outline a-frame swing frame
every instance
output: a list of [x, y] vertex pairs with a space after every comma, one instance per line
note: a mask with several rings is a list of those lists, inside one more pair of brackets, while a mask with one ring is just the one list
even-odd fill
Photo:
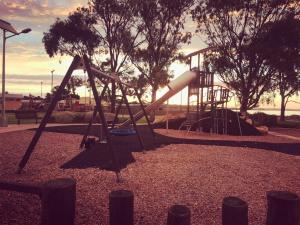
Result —
[[[131, 110], [129, 104], [128, 100], [126, 96], [126, 88], [124, 89], [123, 85], [127, 85], [115, 77], [106, 75], [107, 81], [100, 95], [100, 97], [96, 87], [94, 78], [97, 78], [104, 83], [100, 76], [96, 76], [96, 72], [105, 74], [101, 72], [91, 67], [87, 56], [85, 54], [82, 59], [78, 56], [75, 56], [69, 68], [51, 102], [43, 118], [30, 143], [25, 153], [18, 166], [18, 173], [20, 173], [26, 165], [31, 155], [34, 150], [37, 143], [49, 120], [62, 93], [72, 75], [73, 71], [84, 66], [87, 72], [92, 90], [93, 94], [96, 104], [91, 120], [88, 126], [88, 130], [83, 140], [85, 139], [88, 134], [89, 129], [93, 122], [93, 120], [97, 113], [99, 113], [100, 118], [103, 130], [107, 139], [107, 143], [110, 151], [112, 154], [115, 166], [116, 173], [118, 182], [121, 179], [119, 178], [120, 168], [118, 158], [113, 148], [111, 136], [109, 131], [107, 122], [105, 118], [103, 109], [101, 103], [101, 99], [102, 99], [106, 89], [108, 88], [109, 80], [110, 79], [117, 82], [122, 93], [121, 103], [124, 99], [131, 121], [137, 134], [137, 136], [143, 150], [144, 152], [144, 146], [141, 137], [139, 133]], [[141, 107], [143, 111], [149, 127], [152, 133], [153, 137], [155, 137], [154, 132], [139, 95], [136, 89], [134, 89], [136, 95], [139, 101]], [[114, 116], [118, 117], [118, 113]]]
[[[73, 71], [83, 66], [81, 58], [77, 54], [73, 60], [57, 91], [54, 96], [45, 114], [28, 147], [18, 166], [17, 172], [20, 173], [26, 165], [30, 157], [34, 150], [36, 145], [50, 118], [61, 95], [62, 95], [63, 91], [66, 86], [72, 75]], [[111, 138], [106, 121], [101, 103], [95, 83], [94, 79], [95, 79], [89, 63], [88, 57], [84, 54], [83, 59], [84, 65], [87, 72], [95, 101], [97, 110], [100, 116], [101, 121], [105, 135], [106, 135], [108, 147], [113, 157], [115, 167], [115, 171], [117, 176], [117, 181], [121, 180], [119, 176], [120, 170], [119, 162], [116, 154], [113, 148]]]

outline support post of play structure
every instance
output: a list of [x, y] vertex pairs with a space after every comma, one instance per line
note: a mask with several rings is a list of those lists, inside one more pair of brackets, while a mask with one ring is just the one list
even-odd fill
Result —
[[119, 83], [119, 87], [122, 93], [124, 100], [126, 106], [130, 117], [131, 122], [136, 132], [138, 139], [139, 142], [141, 146], [143, 153], [145, 153], [145, 148], [139, 131], [138, 131], [136, 123], [132, 112], [130, 108], [130, 106], [128, 100], [126, 96], [126, 92], [123, 87], [121, 83]]
[[222, 208], [222, 225], [248, 225], [248, 203], [236, 197], [227, 197], [223, 199]]
[[136, 95], [140, 104], [142, 110], [147, 122], [149, 128], [150, 128], [153, 138], [155, 138], [155, 133], [151, 124], [150, 120], [143, 104], [141, 100], [141, 98], [140, 94], [139, 94], [137, 89], [134, 89]]
[[270, 191], [268, 192], [267, 193], [267, 219], [266, 224], [269, 225], [299, 225], [300, 223], [300, 197], [296, 194], [291, 192], [283, 191]]
[[115, 190], [117, 191], [112, 191], [109, 195], [109, 224], [112, 225], [133, 225], [134, 223], [134, 197], [133, 192], [126, 190]]
[[42, 202], [41, 225], [73, 225], [74, 223], [75, 214], [76, 192], [76, 182], [74, 179], [66, 178], [61, 178], [59, 179], [51, 180], [45, 183], [42, 187], [42, 194], [41, 198]]
[[47, 111], [46, 112], [38, 128], [23, 157], [19, 164], [17, 172], [20, 173], [27, 163], [39, 139], [48, 122], [53, 111], [60, 97], [72, 74], [78, 65], [80, 61], [80, 57], [79, 56], [75, 56], [62, 82], [54, 96]]
[[119, 175], [120, 169], [118, 158], [115, 151], [114, 150], [112, 145], [112, 141], [111, 136], [109, 132], [107, 122], [105, 118], [103, 110], [101, 104], [96, 87], [93, 73], [92, 73], [88, 58], [85, 54], [83, 57], [86, 70], [87, 71], [93, 93], [100, 118], [102, 122], [103, 130], [107, 139], [109, 149], [112, 154], [112, 156], [114, 160], [115, 169], [117, 177], [117, 180], [119, 183], [120, 179]]
[[80, 145], [79, 149], [83, 149], [84, 146], [87, 138], [89, 134], [90, 130], [90, 129], [97, 114], [97, 109], [98, 108], [94, 107], [93, 113], [91, 117], [88, 125], [84, 135], [80, 144]]
[[191, 213], [189, 208], [183, 205], [174, 205], [169, 208], [168, 213], [167, 221], [167, 225], [191, 225]]
[[[90, 132], [91, 127], [96, 117], [97, 113], [97, 107], [94, 107], [94, 110], [91, 118], [90, 119], [89, 123], [87, 127], [86, 131], [80, 144], [80, 149], [82, 149], [88, 136]], [[108, 88], [108, 84], [105, 84], [105, 85], [100, 95], [100, 104], [101, 102], [101, 101], [104, 95], [107, 88]]]
[[122, 107], [123, 101], [124, 100], [123, 95], [119, 103], [118, 104], [114, 118], [111, 126], [112, 130], [114, 128], [118, 120], [118, 117]]

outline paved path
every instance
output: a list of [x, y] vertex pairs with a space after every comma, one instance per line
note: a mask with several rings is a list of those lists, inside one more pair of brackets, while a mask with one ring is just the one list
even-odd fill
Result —
[[[10, 132], [26, 130], [36, 128], [40, 125], [38, 124], [23, 124], [19, 125], [15, 124], [12, 124], [7, 127], [0, 127], [0, 134], [2, 133], [6, 133]], [[299, 140], [300, 142], [300, 137], [297, 137], [280, 133], [278, 132], [269, 131], [268, 133], [271, 135], [276, 136], [282, 137], [294, 140]], [[81, 124], [65, 124], [49, 123], [51, 124], [47, 124], [47, 127], [63, 126], [78, 125], [83, 125]]]
[[280, 133], [276, 132], [273, 132], [269, 131], [268, 133], [274, 136], [277, 136], [286, 138], [294, 140], [299, 140], [300, 142], [300, 137], [297, 137], [293, 136]]
[[[10, 132], [26, 130], [36, 128], [40, 125], [38, 124], [23, 124], [19, 125], [15, 124], [11, 124], [7, 126], [9, 127], [0, 127], [0, 134], [2, 133], [6, 133]], [[81, 125], [79, 124], [65, 124], [49, 123], [51, 124], [47, 124], [46, 128], [47, 127], [63, 126], [76, 125]]]

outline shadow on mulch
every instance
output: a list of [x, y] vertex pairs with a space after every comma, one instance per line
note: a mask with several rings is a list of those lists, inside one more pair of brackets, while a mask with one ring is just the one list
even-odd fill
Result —
[[[139, 131], [142, 137], [144, 146], [146, 150], [154, 150], [164, 145], [175, 144], [189, 144], [204, 145], [223, 146], [256, 148], [261, 149], [279, 152], [292, 155], [300, 155], [300, 143], [275, 143], [261, 142], [243, 141], [221, 140], [201, 140], [178, 138], [169, 137], [156, 133], [154, 140], [149, 129], [147, 126], [139, 126]], [[61, 166], [61, 168], [67, 169], [72, 168], [91, 168], [89, 167], [111, 170], [115, 170], [112, 152], [109, 151], [107, 144], [96, 143], [93, 147], [80, 153], [72, 159]], [[129, 164], [135, 162], [132, 152], [141, 152], [142, 148], [136, 135], [123, 137], [117, 136], [112, 136], [113, 148], [118, 159], [120, 169], [124, 168]], [[44, 130], [48, 132], [68, 133], [75, 134], [84, 134], [86, 127], [85, 125], [71, 125], [69, 126], [65, 126], [49, 127]], [[94, 125], [91, 130], [90, 135], [99, 136], [100, 125]]]

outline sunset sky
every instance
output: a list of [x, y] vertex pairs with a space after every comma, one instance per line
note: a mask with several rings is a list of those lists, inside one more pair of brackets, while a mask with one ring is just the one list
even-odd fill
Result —
[[[43, 33], [48, 31], [51, 24], [53, 24], [56, 18], [65, 18], [71, 12], [80, 6], [85, 6], [88, 0], [0, 0], [0, 19], [4, 20], [10, 23], [19, 31], [28, 27], [32, 29], [32, 32], [13, 37], [7, 40], [6, 47], [6, 73], [7, 75], [6, 88], [9, 93], [20, 93], [27, 95], [30, 93], [34, 95], [40, 95], [41, 91], [41, 80], [43, 83], [43, 96], [46, 92], [50, 92], [51, 76], [51, 70], [55, 70], [54, 83], [58, 86], [71, 61], [70, 57], [59, 57], [51, 58], [46, 54], [42, 43]], [[200, 49], [206, 46], [200, 38], [195, 36], [192, 40], [192, 44], [188, 46], [184, 46], [182, 50], [186, 54]], [[171, 67], [176, 77], [188, 69], [186, 66], [175, 64]], [[195, 25], [189, 22], [186, 27], [188, 31], [193, 31]], [[179, 94], [170, 101], [174, 103], [178, 102]], [[84, 88], [81, 87], [80, 94], [84, 96]], [[291, 104], [291, 109], [299, 106]], [[183, 98], [186, 99], [186, 92], [183, 92]], [[2, 51], [2, 37], [0, 42]], [[278, 103], [275, 107], [279, 107]], [[2, 53], [1, 55], [2, 62]]]

